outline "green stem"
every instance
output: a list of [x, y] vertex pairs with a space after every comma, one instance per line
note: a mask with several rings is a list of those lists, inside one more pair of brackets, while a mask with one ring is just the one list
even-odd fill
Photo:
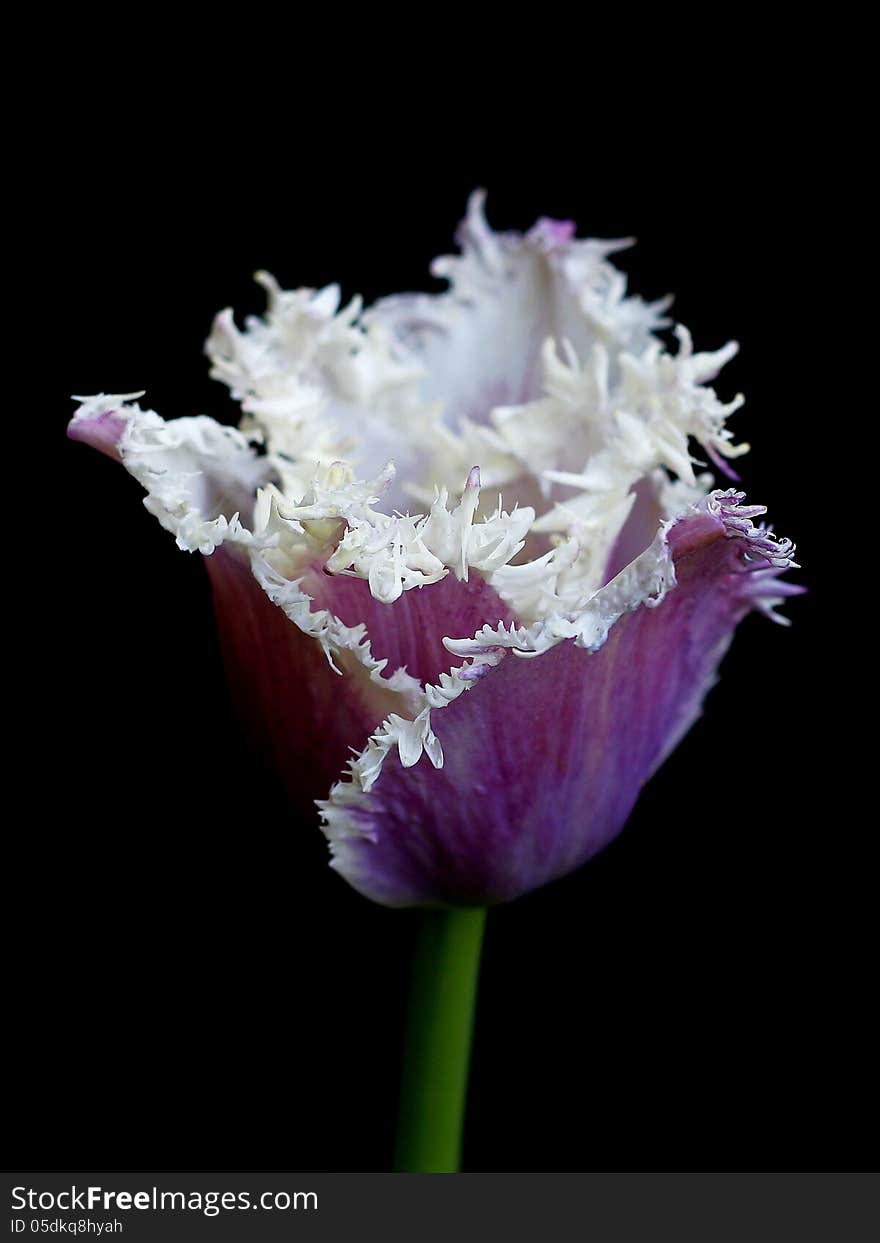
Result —
[[486, 914], [485, 908], [456, 908], [445, 911], [424, 913], [416, 947], [408, 1014], [395, 1163], [395, 1170], [403, 1172], [454, 1172], [459, 1169], [465, 1104], [481, 947]]

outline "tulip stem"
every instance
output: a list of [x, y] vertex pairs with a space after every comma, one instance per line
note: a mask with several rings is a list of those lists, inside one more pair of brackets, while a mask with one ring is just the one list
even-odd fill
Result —
[[424, 913], [416, 945], [406, 1029], [404, 1062], [394, 1170], [401, 1172], [455, 1172], [460, 1168], [462, 1136], [480, 957], [486, 913], [485, 908], [455, 908], [445, 911]]

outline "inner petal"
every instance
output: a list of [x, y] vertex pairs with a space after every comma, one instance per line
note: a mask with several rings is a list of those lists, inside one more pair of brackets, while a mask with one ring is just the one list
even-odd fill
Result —
[[206, 519], [215, 519], [222, 516], [230, 520], [237, 512], [244, 527], [252, 527], [256, 490], [271, 482], [276, 482], [275, 471], [264, 457], [238, 459], [231, 470], [224, 462], [203, 461], [201, 472], [194, 478], [191, 486], [192, 504]]
[[472, 571], [468, 582], [460, 581], [452, 574], [434, 584], [405, 591], [394, 604], [383, 604], [373, 597], [365, 580], [346, 575], [331, 575], [324, 570], [322, 562], [315, 562], [302, 581], [303, 589], [315, 600], [315, 607], [328, 609], [349, 626], [365, 623], [375, 658], [389, 660], [384, 675], [389, 676], [396, 668], [403, 667], [422, 683], [434, 682], [456, 662], [443, 645], [443, 637], [473, 636], [484, 624], [511, 623], [517, 619], [479, 572]]
[[454, 427], [463, 417], [482, 424], [488, 421], [489, 412], [496, 406], [521, 404], [540, 396], [540, 351], [546, 337], [577, 333], [577, 317], [571, 314], [568, 291], [563, 289], [546, 256], [521, 244], [507, 257], [507, 266], [471, 299], [452, 293], [433, 300], [430, 296], [397, 297], [378, 304], [372, 314], [390, 319], [397, 337], [422, 360], [427, 374], [421, 392], [426, 401], [443, 401], [446, 420]]
[[663, 515], [654, 481], [644, 476], [634, 486], [635, 499], [632, 509], [611, 550], [602, 583], [607, 583], [646, 549], [657, 534]]

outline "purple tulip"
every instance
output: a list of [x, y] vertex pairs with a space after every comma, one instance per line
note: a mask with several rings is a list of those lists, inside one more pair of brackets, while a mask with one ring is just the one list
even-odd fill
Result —
[[525, 235], [492, 233], [475, 194], [460, 232], [461, 256], [438, 259], [431, 270], [450, 281], [447, 293], [389, 298], [364, 312], [357, 301], [341, 308], [338, 289], [283, 291], [267, 276], [268, 312], [237, 329], [230, 310], [219, 314], [206, 347], [216, 376], [243, 406], [240, 431], [201, 416], [167, 422], [124, 397], [83, 399], [68, 432], [119, 460], [148, 492], [144, 502], [183, 550], [205, 554], [230, 686], [249, 729], [271, 754], [296, 804], [318, 800], [334, 868], [361, 893], [387, 906], [483, 906], [514, 898], [580, 866], [620, 832], [643, 785], [695, 720], [738, 621], [754, 607], [766, 613], [799, 588], [780, 581], [794, 548], [754, 521], [765, 510], [693, 469], [699, 452], [735, 480], [727, 461], [742, 453], [724, 424], [742, 399], [723, 405], [708, 385], [737, 347], [696, 354], [683, 327], [673, 355], [657, 337], [666, 305], [632, 298], [607, 256], [627, 243], [575, 240], [573, 224], [542, 219]]

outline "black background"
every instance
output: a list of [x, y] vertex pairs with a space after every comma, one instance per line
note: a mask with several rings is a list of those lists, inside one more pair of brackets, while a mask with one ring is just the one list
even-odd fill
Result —
[[[448, 250], [469, 190], [484, 183], [493, 226], [525, 228], [540, 214], [577, 219], [582, 234], [639, 238], [617, 261], [646, 298], [675, 292], [674, 311], [704, 349], [737, 337], [743, 349], [718, 382], [721, 395], [747, 394], [733, 427], [754, 449], [741, 463], [745, 490], [799, 546], [809, 596], [789, 604], [790, 631], [751, 616], [742, 626], [702, 720], [650, 784], [622, 836], [583, 871], [491, 915], [485, 953], [465, 1159], [468, 1170], [866, 1168], [871, 1162], [873, 1033], [869, 1021], [874, 889], [868, 816], [854, 804], [855, 762], [839, 693], [853, 579], [840, 568], [845, 435], [827, 339], [838, 296], [830, 253], [847, 159], [805, 80], [777, 77], [753, 47], [731, 103], [720, 64], [702, 58], [674, 101], [640, 71], [634, 101], [623, 59], [614, 91], [578, 80], [536, 111], [528, 72], [512, 75], [518, 90], [475, 92], [472, 65], [463, 73], [467, 108], [426, 118], [416, 70], [396, 97], [388, 80], [288, 83], [257, 95], [217, 88], [165, 111], [163, 72], [123, 85], [114, 73], [73, 71], [55, 87], [53, 121], [22, 144], [18, 191], [27, 217], [9, 249], [33, 282], [11, 368], [24, 387], [12, 437], [21, 492], [7, 547], [12, 579], [28, 584], [7, 674], [26, 673], [14, 750], [26, 779], [7, 854], [8, 988], [14, 1160], [30, 1167], [385, 1170], [390, 1157], [407, 963], [416, 917], [371, 906], [329, 871], [317, 827], [292, 822], [271, 776], [245, 753], [224, 688], [204, 571], [142, 510], [138, 486], [107, 460], [64, 439], [70, 393], [148, 391], [144, 402], [167, 417], [200, 412], [231, 420], [234, 408], [200, 352], [216, 309], [261, 310], [251, 272], [265, 266], [289, 287], [339, 281], [345, 295], [439, 287], [427, 276], [430, 257]], [[454, 56], [430, 70], [431, 89], [461, 87]]]

